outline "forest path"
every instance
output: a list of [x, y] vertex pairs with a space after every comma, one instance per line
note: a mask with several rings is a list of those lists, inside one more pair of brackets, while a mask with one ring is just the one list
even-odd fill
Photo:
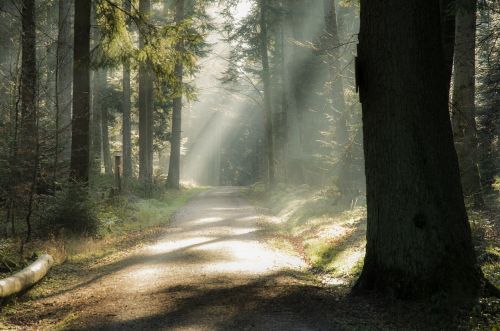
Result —
[[76, 312], [75, 318], [66, 327], [72, 330], [329, 330], [336, 329], [333, 322], [328, 320], [328, 313], [337, 300], [331, 291], [304, 280], [302, 270], [306, 266], [300, 258], [271, 248], [263, 239], [258, 224], [259, 216], [255, 209], [241, 197], [240, 188], [222, 187], [211, 189], [196, 196], [178, 212], [167, 234], [159, 240], [101, 268], [105, 271], [97, 278], [77, 288], [52, 297], [47, 304]]

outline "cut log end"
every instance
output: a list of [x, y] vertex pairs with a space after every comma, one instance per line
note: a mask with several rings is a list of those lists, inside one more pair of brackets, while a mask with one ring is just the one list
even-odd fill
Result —
[[0, 280], [0, 298], [8, 297], [19, 293], [27, 289], [35, 284], [41, 280], [48, 272], [52, 266], [54, 262], [52, 256], [45, 254], [37, 259], [36, 261], [24, 269], [13, 275], [7, 278]]

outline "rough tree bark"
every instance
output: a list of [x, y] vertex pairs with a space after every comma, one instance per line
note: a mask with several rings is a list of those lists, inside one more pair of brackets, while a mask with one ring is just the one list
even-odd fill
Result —
[[[146, 194], [149, 195], [152, 183], [153, 167], [153, 132], [152, 128], [153, 96], [153, 77], [149, 63], [141, 63], [139, 70], [139, 179], [145, 186]], [[151, 10], [151, 4], [150, 0], [140, 0], [139, 7], [140, 12], [148, 18]], [[141, 49], [147, 44], [145, 38], [141, 32], [139, 39]]]
[[267, 9], [268, 4], [266, 0], [260, 0], [259, 4], [260, 6], [260, 18], [259, 22], [260, 30], [260, 51], [262, 67], [262, 76], [264, 88], [264, 113], [265, 127], [266, 149], [267, 158], [266, 162], [267, 168], [267, 183], [269, 187], [273, 187], [275, 184], [275, 171], [274, 148], [273, 125], [273, 117], [271, 89], [271, 80], [269, 64], [268, 47], [268, 42]]
[[37, 119], [36, 110], [36, 85], [37, 81], [36, 58], [35, 10], [35, 5], [34, 0], [23, 0], [22, 5], [22, 43], [21, 86], [20, 90], [21, 98], [21, 116], [18, 154], [21, 165], [21, 170], [20, 177], [23, 182], [29, 182], [28, 178], [32, 178], [33, 168], [36, 163], [36, 147], [37, 143], [36, 134]]
[[482, 207], [484, 204], [478, 167], [478, 150], [477, 133], [475, 115], [475, 61], [476, 17], [476, 8], [477, 4], [475, 0], [470, 1], [457, 8], [456, 19], [456, 32], [454, 65], [452, 107], [452, 120], [455, 145], [457, 151], [461, 173], [462, 185], [465, 197], [471, 198], [475, 207]]
[[448, 109], [448, 93], [450, 77], [449, 60], [442, 45], [440, 1], [362, 0], [357, 75], [363, 112], [363, 123], [368, 217], [366, 256], [362, 273], [353, 290], [360, 292], [370, 290], [408, 298], [423, 297], [428, 298], [435, 293], [443, 293], [450, 298], [476, 296], [481, 279], [472, 244], [469, 224], [463, 200], [457, 157], [454, 149], [452, 132]]
[[88, 183], [89, 173], [89, 151], [90, 97], [90, 79], [89, 75], [90, 53], [90, 31], [91, 3], [87, 0], [75, 0], [74, 50], [73, 75], [73, 107], [72, 130], [71, 161], [70, 170], [72, 179], [85, 185]]
[[[181, 60], [178, 60], [175, 66], [175, 75], [179, 89], [178, 94], [180, 94], [173, 99], [172, 124], [172, 130], [170, 142], [171, 146], [168, 175], [167, 180], [167, 187], [173, 189], [180, 189], [180, 153], [182, 134], [182, 93], [183, 71], [183, 64]], [[184, 18], [184, 0], [176, 0], [175, 5], [175, 20], [176, 24], [180, 24]], [[183, 50], [183, 41], [179, 41], [177, 45], [177, 51], [182, 52]]]
[[[122, 82], [123, 86], [122, 105], [123, 119], [122, 139], [123, 149], [123, 174], [124, 180], [130, 179], [132, 176], [132, 155], [131, 132], [131, 100], [130, 102], [131, 95], [130, 72], [130, 65], [129, 61], [126, 61], [123, 66], [123, 78]], [[128, 12], [130, 12], [131, 8], [130, 0], [123, 0], [124, 9]], [[130, 29], [130, 19], [127, 19], [127, 28]]]

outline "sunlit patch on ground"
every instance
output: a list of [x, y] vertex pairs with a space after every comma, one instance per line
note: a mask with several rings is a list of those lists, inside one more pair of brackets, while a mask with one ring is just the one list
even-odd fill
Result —
[[306, 266], [302, 260], [276, 251], [266, 247], [257, 241], [234, 241], [232, 240], [206, 245], [204, 249], [229, 252], [230, 258], [226, 261], [216, 261], [208, 263], [204, 266], [203, 270], [214, 273], [225, 273], [229, 272], [233, 273], [252, 274], [263, 274], [268, 273], [285, 268], [298, 268]]
[[189, 225], [206, 224], [217, 222], [223, 220], [223, 218], [219, 217], [205, 217], [197, 219], [188, 222]]
[[155, 254], [164, 253], [168, 253], [176, 250], [180, 250], [184, 248], [205, 243], [215, 239], [215, 237], [194, 237], [192, 238], [180, 239], [176, 240], [166, 241], [161, 241], [147, 248], [147, 250], [151, 255]]
[[310, 267], [326, 285], [346, 285], [352, 282], [361, 268], [365, 250], [366, 218], [366, 211], [364, 207], [358, 207], [350, 209], [332, 204], [332, 200], [320, 192], [291, 188], [278, 191], [269, 197], [267, 201], [261, 201], [265, 206], [269, 206], [268, 213], [264, 215], [261, 223], [265, 226], [273, 244], [286, 249], [294, 251], [306, 259]]

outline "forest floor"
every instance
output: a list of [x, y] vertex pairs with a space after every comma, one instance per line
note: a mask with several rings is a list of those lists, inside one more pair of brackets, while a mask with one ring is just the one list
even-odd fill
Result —
[[[65, 263], [55, 268], [45, 280], [26, 295], [2, 307], [0, 329], [139, 330], [367, 330], [468, 329], [468, 313], [451, 314], [452, 309], [435, 305], [408, 303], [387, 299], [353, 297], [349, 295], [349, 272], [345, 271], [326, 281], [322, 275], [328, 271], [337, 270], [339, 265], [326, 258], [341, 253], [332, 246], [352, 247], [350, 255], [356, 256], [349, 268], [356, 270], [359, 257], [358, 252], [363, 243], [358, 243], [364, 232], [362, 217], [357, 214], [343, 216], [336, 229], [348, 233], [347, 240], [334, 240], [324, 247], [315, 242], [311, 234], [309, 245], [295, 244], [301, 234], [307, 236], [307, 231], [297, 223], [284, 232], [274, 228], [280, 221], [267, 216], [245, 199], [241, 188], [212, 188], [197, 195], [178, 211], [169, 226], [142, 236], [140, 241], [132, 240], [115, 253], [92, 261]], [[285, 236], [292, 247], [284, 248]]]

